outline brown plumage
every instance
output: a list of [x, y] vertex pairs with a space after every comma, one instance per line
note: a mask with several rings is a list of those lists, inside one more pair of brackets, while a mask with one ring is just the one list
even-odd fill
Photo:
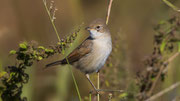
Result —
[[[67, 56], [67, 58], [70, 64], [72, 64], [80, 59], [87, 54], [92, 50], [91, 48], [93, 43], [92, 43], [90, 38], [87, 38], [84, 42], [73, 51]], [[61, 65], [65, 64], [68, 64], [66, 60], [66, 58], [62, 59], [64, 60], [57, 61], [46, 65], [46, 67], [54, 66], [56, 65], [63, 64]]]
[[[112, 49], [111, 36], [109, 31], [106, 25], [104, 20], [100, 19], [98, 19], [94, 21], [85, 29], [89, 31], [90, 35], [82, 44], [67, 56], [67, 58], [70, 64], [71, 64], [78, 69], [84, 73], [85, 73], [87, 78], [96, 91], [97, 91], [96, 87], [94, 85], [91, 81], [89, 77], [89, 74], [95, 72], [97, 72], [102, 68], [110, 54]], [[47, 67], [56, 65], [60, 65], [67, 64], [66, 58], [62, 60], [51, 63], [45, 66]]]
[[[99, 71], [105, 63], [105, 62], [109, 55], [112, 49], [111, 36], [109, 31], [103, 19], [98, 19], [94, 21], [85, 29], [88, 30], [90, 32], [90, 36], [77, 48], [68, 55], [67, 58], [70, 64], [72, 64], [72, 65], [86, 74], [87, 74]], [[62, 65], [67, 64], [66, 57], [65, 59], [51, 63], [47, 65], [46, 66], [46, 67], [58, 65]]]

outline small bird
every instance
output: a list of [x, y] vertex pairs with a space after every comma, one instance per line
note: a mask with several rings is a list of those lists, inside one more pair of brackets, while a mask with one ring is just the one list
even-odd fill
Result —
[[[91, 81], [88, 75], [94, 72], [100, 72], [98, 71], [102, 68], [110, 54], [112, 50], [112, 44], [110, 32], [106, 25], [104, 20], [102, 19], [96, 19], [85, 29], [88, 30], [90, 34], [88, 38], [84, 41], [83, 41], [81, 45], [80, 45], [73, 51], [67, 56], [69, 63], [84, 73], [89, 81], [96, 91], [97, 91], [96, 87], [94, 85]], [[48, 67], [58, 65], [63, 65], [68, 64], [65, 57], [65, 59], [48, 64], [45, 66]]]

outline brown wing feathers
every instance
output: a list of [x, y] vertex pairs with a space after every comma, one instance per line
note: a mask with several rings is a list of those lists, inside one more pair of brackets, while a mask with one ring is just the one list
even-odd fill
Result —
[[[93, 44], [91, 39], [88, 39], [86, 40], [78, 47], [71, 53], [69, 54], [68, 59], [69, 63], [71, 64], [77, 61], [81, 58], [87, 54], [91, 51], [92, 44]], [[67, 63], [66, 59], [62, 59], [64, 60], [57, 61], [46, 65], [46, 67], [58, 65], [63, 64], [67, 64]]]

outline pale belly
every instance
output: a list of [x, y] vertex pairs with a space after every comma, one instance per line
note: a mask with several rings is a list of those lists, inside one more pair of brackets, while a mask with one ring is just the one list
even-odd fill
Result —
[[93, 46], [94, 50], [82, 58], [77, 62], [75, 67], [79, 69], [83, 72], [87, 74], [95, 72], [97, 72], [102, 68], [110, 54], [112, 49], [112, 47], [111, 43], [106, 43], [103, 47], [102, 43], [100, 43]]

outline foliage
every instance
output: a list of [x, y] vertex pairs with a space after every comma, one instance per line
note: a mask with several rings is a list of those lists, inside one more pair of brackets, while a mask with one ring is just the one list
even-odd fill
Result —
[[[145, 70], [139, 71], [137, 74], [137, 78], [136, 80], [137, 84], [135, 88], [134, 85], [134, 81], [133, 84], [128, 88], [132, 88], [131, 89], [120, 94], [118, 97], [121, 101], [126, 101], [124, 100], [130, 101], [135, 99], [139, 101], [143, 101], [147, 99], [152, 96], [152, 93], [154, 93], [154, 88], [159, 78], [163, 81], [164, 81], [168, 65], [171, 61], [173, 57], [172, 56], [180, 51], [180, 45], [179, 32], [180, 22], [178, 17], [176, 16], [175, 16], [170, 19], [165, 21], [161, 21], [154, 29], [156, 33], [154, 36], [154, 47], [153, 51], [151, 55], [145, 59], [143, 67], [145, 67]], [[16, 50], [12, 50], [8, 53], [11, 55], [16, 55], [16, 61], [15, 65], [6, 67], [5, 70], [0, 72], [0, 79], [2, 84], [0, 87], [0, 94], [3, 101], [25, 101], [28, 99], [25, 97], [21, 97], [23, 85], [27, 83], [28, 83], [29, 77], [29, 76], [25, 71], [28, 67], [32, 66], [34, 62], [43, 60], [43, 59], [47, 58], [56, 54], [64, 53], [64, 49], [68, 48], [75, 39], [77, 35], [77, 33], [73, 33], [70, 37], [66, 37], [64, 41], [63, 39], [55, 45], [48, 47], [50, 48], [46, 48], [43, 46], [38, 46], [37, 43], [33, 42], [28, 43], [24, 42], [19, 44], [19, 48]], [[55, 12], [56, 10], [51, 4], [49, 10], [47, 7], [45, 0], [44, 1], [44, 3], [51, 21], [56, 33], [59, 40], [58, 34], [54, 24], [55, 16]], [[170, 6], [176, 10], [179, 10], [166, 1], [168, 0], [162, 0], [165, 1]], [[109, 101], [112, 99], [112, 95], [110, 92], [109, 97]], [[111, 63], [107, 66], [112, 67], [115, 65]], [[105, 81], [106, 86], [110, 85], [108, 81]], [[89, 96], [89, 100], [91, 101], [91, 95], [92, 97], [91, 93]], [[53, 10], [51, 9], [55, 9], [52, 13]], [[135, 90], [138, 87], [138, 90]]]
[[166, 71], [169, 62], [174, 58], [173, 55], [177, 53], [179, 49], [180, 36], [179, 32], [180, 32], [179, 26], [180, 28], [180, 21], [179, 17], [175, 16], [165, 21], [161, 21], [154, 29], [156, 33], [154, 36], [154, 48], [152, 53], [144, 62], [144, 67], [146, 67], [146, 69], [137, 73], [137, 84], [139, 87], [139, 91], [137, 99], [141, 101], [143, 101], [152, 95], [154, 88], [154, 87], [156, 83], [159, 78], [158, 75], [160, 75], [161, 82], [162, 81], [164, 81], [166, 73], [165, 69]]
[[25, 101], [28, 99], [25, 97], [21, 97], [23, 85], [27, 83], [28, 83], [29, 77], [29, 75], [25, 72], [26, 68], [27, 68], [33, 65], [33, 63], [37, 61], [41, 61], [41, 60], [49, 57], [54, 55], [55, 54], [59, 54], [67, 48], [70, 47], [71, 43], [75, 40], [80, 29], [79, 28], [76, 32], [62, 40], [55, 45], [48, 48], [46, 48], [42, 46], [38, 46], [37, 43], [33, 42], [27, 43], [28, 42], [23, 42], [19, 44], [19, 47], [17, 51], [16, 50], [12, 50], [9, 52], [11, 56], [12, 55], [16, 55], [16, 61], [15, 65], [5, 67], [5, 71], [0, 72], [0, 79], [2, 82], [2, 86], [0, 86], [0, 91], [1, 97], [3, 101]]

